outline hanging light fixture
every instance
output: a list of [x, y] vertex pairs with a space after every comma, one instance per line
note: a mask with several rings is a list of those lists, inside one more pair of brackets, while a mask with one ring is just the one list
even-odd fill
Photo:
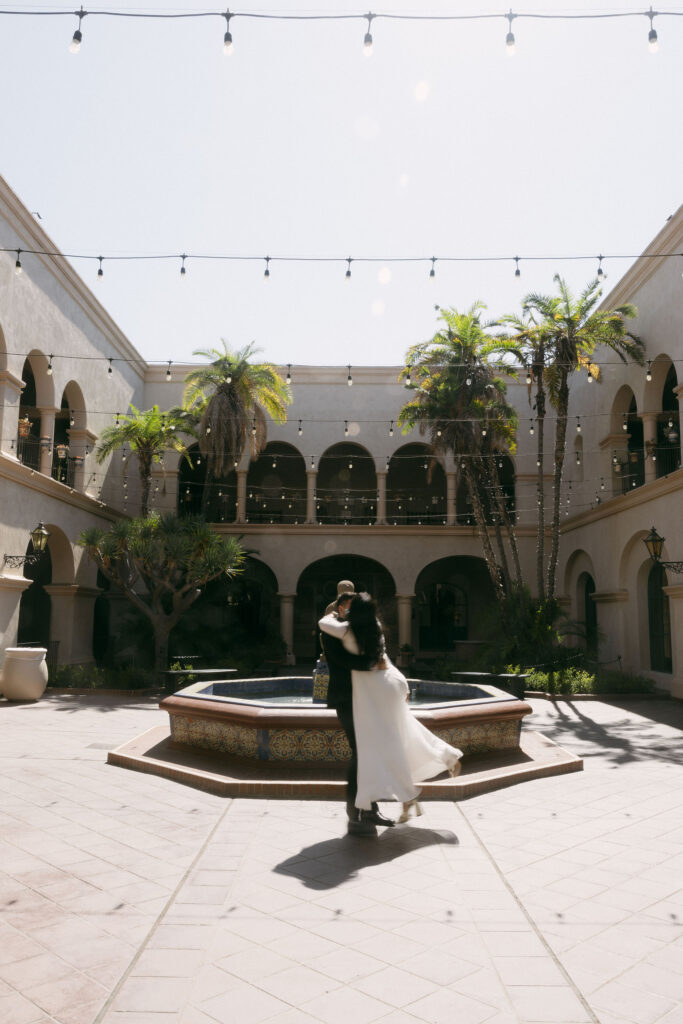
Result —
[[347, 436], [349, 435], [348, 421], [344, 420], [344, 435]]
[[436, 257], [432, 257], [431, 260], [431, 268], [429, 274], [429, 279], [432, 280], [435, 278], [435, 267]]
[[302, 427], [302, 420], [300, 419], [298, 423], [298, 436], [302, 436], [303, 432]]
[[652, 379], [652, 375], [651, 370], [652, 361], [650, 358], [647, 362], [646, 375], [646, 381], [651, 383]]
[[184, 280], [186, 276], [185, 260], [187, 258], [185, 254], [181, 254], [181, 263], [180, 274], [182, 279]]
[[285, 380], [287, 385], [291, 385], [291, 364], [287, 364], [287, 372]]
[[20, 258], [21, 252], [21, 248], [16, 250], [17, 255], [15, 263], [15, 275], [19, 276], [22, 272], [22, 266]]
[[351, 268], [352, 258], [350, 257], [348, 258], [347, 259], [347, 269], [345, 274], [345, 278], [347, 281], [351, 279]]
[[650, 28], [648, 36], [648, 48], [650, 53], [653, 54], [657, 53], [659, 48], [657, 32], [654, 28], [653, 21], [658, 12], [655, 12], [651, 6], [650, 10], [646, 14], [650, 21]]
[[508, 32], [506, 36], [506, 53], [509, 58], [515, 55], [515, 37], [511, 27], [515, 16], [510, 8], [509, 13], [505, 16], [508, 20]]
[[168, 367], [166, 373], [166, 380], [167, 382], [171, 382], [172, 378], [171, 368], [172, 362], [172, 360], [168, 360]]
[[226, 30], [224, 36], [223, 54], [227, 56], [232, 56], [233, 52], [233, 40], [230, 28], [230, 21], [233, 16], [228, 8], [223, 15], [226, 20]]
[[370, 12], [365, 16], [367, 20], [367, 30], [364, 37], [364, 56], [368, 57], [372, 56], [373, 50], [373, 38], [371, 33], [372, 21], [374, 19], [375, 15]]
[[266, 256], [265, 259], [266, 266], [264, 272], [264, 279], [269, 281], [270, 276], [269, 263], [271, 258], [268, 256]]
[[601, 254], [598, 258], [597, 278], [600, 282], [604, 281], [606, 276], [602, 267], [602, 261], [604, 257]]
[[389, 432], [389, 437], [393, 436], [394, 430], [394, 422], [393, 419], [390, 423]]
[[85, 17], [87, 13], [81, 7], [79, 12], [75, 12], [78, 19], [78, 26], [74, 33], [71, 41], [69, 45], [69, 51], [73, 54], [77, 54], [80, 50], [82, 39], [81, 25], [83, 17]]
[[353, 380], [351, 372], [351, 366], [349, 363], [348, 368], [347, 385], [352, 387], [353, 383]]
[[49, 360], [46, 372], [48, 376], [52, 376], [53, 374], [53, 367], [52, 363], [53, 355], [51, 354], [50, 353]]

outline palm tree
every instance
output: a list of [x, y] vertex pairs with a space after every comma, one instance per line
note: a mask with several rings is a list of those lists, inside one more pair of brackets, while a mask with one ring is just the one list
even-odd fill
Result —
[[224, 341], [222, 349], [197, 350], [194, 354], [210, 360], [210, 364], [187, 374], [184, 398], [185, 407], [196, 414], [199, 422], [198, 435], [200, 450], [207, 460], [207, 480], [227, 475], [241, 459], [243, 453], [248, 449], [252, 459], [265, 448], [267, 440], [267, 416], [280, 425], [287, 420], [286, 408], [291, 401], [291, 390], [275, 367], [267, 363], [253, 363], [249, 360], [258, 351], [251, 343], [240, 350], [231, 350]]
[[537, 326], [529, 333], [538, 339], [539, 352], [537, 380], [547, 389], [550, 400], [556, 411], [556, 425], [554, 449], [554, 471], [551, 548], [547, 571], [545, 597], [550, 604], [554, 602], [559, 544], [560, 505], [562, 476], [566, 450], [566, 434], [571, 373], [584, 369], [594, 381], [600, 381], [600, 368], [592, 359], [600, 345], [616, 353], [623, 362], [631, 359], [642, 365], [644, 348], [642, 341], [626, 329], [626, 321], [638, 315], [633, 304], [626, 304], [611, 310], [597, 307], [603, 292], [597, 279], [590, 282], [578, 297], [574, 297], [560, 275], [554, 275], [554, 281], [558, 288], [559, 295], [529, 294], [523, 301], [523, 307], [531, 313]]
[[194, 434], [195, 417], [185, 410], [175, 407], [165, 412], [160, 411], [157, 405], [148, 410], [141, 411], [131, 404], [129, 414], [118, 416], [116, 425], [105, 428], [95, 450], [96, 462], [101, 463], [113, 452], [127, 445], [136, 456], [141, 487], [140, 516], [145, 519], [149, 514], [152, 465], [163, 463], [164, 452], [171, 451], [186, 455], [186, 445], [179, 434]]
[[[412, 346], [406, 355], [406, 368], [399, 377], [415, 395], [401, 410], [398, 421], [405, 433], [418, 424], [421, 434], [429, 434], [433, 450], [450, 452], [459, 458], [472, 505], [487, 565], [497, 599], [502, 607], [506, 589], [511, 583], [503, 537], [506, 532], [513, 554], [516, 582], [521, 586], [521, 573], [514, 530], [503, 502], [497, 468], [498, 454], [514, 451], [516, 415], [505, 400], [506, 384], [495, 373], [487, 357], [506, 350], [507, 343], [484, 333], [492, 324], [481, 322], [480, 313], [484, 304], [476, 303], [465, 314], [453, 309], [442, 309], [439, 315], [445, 326], [429, 340]], [[491, 519], [498, 549], [499, 563], [494, 554], [490, 529]]]

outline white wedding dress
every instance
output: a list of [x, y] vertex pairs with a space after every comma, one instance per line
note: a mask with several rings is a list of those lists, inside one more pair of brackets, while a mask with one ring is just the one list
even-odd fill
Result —
[[[373, 802], [392, 799], [406, 803], [417, 798], [420, 791], [419, 783], [452, 768], [462, 756], [462, 751], [447, 744], [424, 726], [414, 717], [406, 701], [410, 690], [405, 677], [385, 656], [387, 668], [352, 672], [353, 712], [358, 758], [358, 785], [356, 805], [360, 810], [370, 810]], [[359, 654], [358, 646], [348, 623], [329, 615], [320, 620], [319, 626], [322, 631], [341, 639], [345, 649], [354, 654]]]

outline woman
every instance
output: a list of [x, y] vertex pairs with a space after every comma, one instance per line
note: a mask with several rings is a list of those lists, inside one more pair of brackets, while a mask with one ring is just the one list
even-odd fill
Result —
[[375, 603], [367, 592], [353, 596], [346, 622], [330, 614], [319, 621], [322, 632], [341, 638], [347, 651], [368, 657], [374, 666], [371, 671], [352, 671], [353, 697], [353, 713], [358, 755], [358, 785], [356, 805], [360, 810], [370, 810], [374, 801], [396, 799], [403, 803], [403, 811], [398, 821], [405, 822], [413, 811], [417, 815], [422, 813], [417, 800], [420, 790], [416, 784], [447, 770], [455, 777], [460, 772], [462, 752], [446, 743], [423, 726], [413, 715], [408, 707], [409, 687], [403, 674], [389, 661]]

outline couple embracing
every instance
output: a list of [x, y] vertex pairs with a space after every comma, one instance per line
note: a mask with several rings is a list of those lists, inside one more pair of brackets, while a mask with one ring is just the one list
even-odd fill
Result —
[[347, 797], [348, 833], [372, 838], [377, 835], [376, 825], [392, 826], [394, 822], [381, 814], [378, 807], [379, 800], [397, 800], [404, 804], [399, 822], [407, 821], [411, 813], [421, 814], [417, 798], [420, 792], [419, 783], [447, 770], [453, 777], [460, 772], [462, 752], [444, 742], [422, 725], [413, 715], [408, 705], [409, 687], [404, 676], [389, 660], [375, 602], [367, 593], [356, 594], [349, 580], [338, 584], [338, 598], [319, 622], [329, 673], [328, 706], [335, 708], [353, 754], [348, 773]]

